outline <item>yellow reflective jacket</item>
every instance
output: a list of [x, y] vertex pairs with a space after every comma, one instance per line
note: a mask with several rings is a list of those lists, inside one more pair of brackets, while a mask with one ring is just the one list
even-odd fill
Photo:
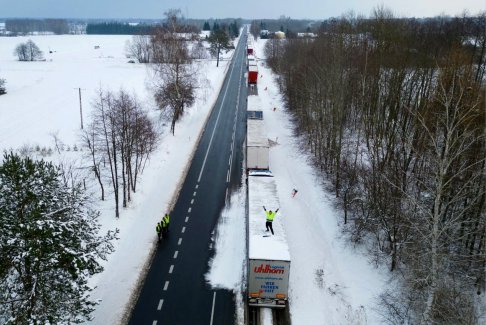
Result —
[[165, 227], [169, 225], [170, 220], [170, 216], [167, 214], [163, 217], [162, 221], [162, 225]]
[[277, 212], [271, 211], [273, 212], [268, 211], [264, 211], [266, 212], [266, 220], [272, 222], [274, 220], [276, 213]]

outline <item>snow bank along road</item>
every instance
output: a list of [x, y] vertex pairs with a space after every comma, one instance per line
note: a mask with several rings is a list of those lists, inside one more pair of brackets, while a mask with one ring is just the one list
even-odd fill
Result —
[[130, 324], [234, 324], [235, 308], [233, 294], [226, 290], [212, 290], [206, 282], [204, 278], [212, 252], [211, 245], [211, 236], [225, 202], [228, 190], [238, 186], [241, 179], [242, 157], [242, 147], [245, 135], [244, 124], [246, 117], [245, 57], [244, 53], [246, 41], [246, 35], [240, 39], [220, 94], [209, 119], [182, 188], [177, 202], [172, 212], [169, 237], [162, 240], [156, 252], [130, 319]]

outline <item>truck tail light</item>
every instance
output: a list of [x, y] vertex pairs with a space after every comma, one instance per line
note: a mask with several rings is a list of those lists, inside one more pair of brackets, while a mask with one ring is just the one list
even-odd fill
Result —
[[285, 298], [285, 294], [276, 294], [276, 298], [280, 299], [284, 299]]
[[250, 296], [253, 297], [259, 297], [260, 294], [258, 293], [250, 293]]

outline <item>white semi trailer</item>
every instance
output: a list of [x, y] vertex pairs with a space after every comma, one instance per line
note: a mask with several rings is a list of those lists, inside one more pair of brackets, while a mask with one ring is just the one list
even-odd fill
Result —
[[[246, 155], [247, 161], [247, 168], [250, 169], [269, 170], [269, 144], [264, 122], [262, 116], [264, 115], [256, 114], [249, 114], [247, 121], [247, 151]], [[253, 113], [262, 113], [257, 111]]]
[[265, 225], [266, 221], [266, 216], [263, 206], [268, 210], [276, 210], [279, 206], [276, 184], [270, 171], [255, 171], [250, 169], [248, 179], [248, 277], [248, 305], [253, 306], [280, 308], [286, 308], [288, 301], [288, 296], [290, 265], [290, 256], [285, 234], [282, 225], [282, 210], [278, 212], [273, 222], [274, 235], [266, 231]]

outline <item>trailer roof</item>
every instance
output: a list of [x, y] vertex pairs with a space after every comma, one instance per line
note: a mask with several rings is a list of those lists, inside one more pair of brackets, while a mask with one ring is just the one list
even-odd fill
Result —
[[249, 65], [249, 71], [254, 72], [258, 72], [258, 69], [256, 65]]
[[250, 259], [281, 260], [286, 261], [290, 261], [290, 255], [288, 246], [282, 223], [282, 219], [287, 217], [279, 210], [273, 222], [274, 235], [265, 231], [266, 215], [263, 206], [268, 210], [275, 210], [280, 207], [277, 192], [275, 181], [272, 176], [248, 176], [248, 187], [249, 207], [248, 212], [249, 246], [248, 253]]
[[258, 146], [259, 147], [269, 147], [268, 139], [266, 133], [264, 121], [263, 119], [247, 119], [247, 146], [252, 147]]

